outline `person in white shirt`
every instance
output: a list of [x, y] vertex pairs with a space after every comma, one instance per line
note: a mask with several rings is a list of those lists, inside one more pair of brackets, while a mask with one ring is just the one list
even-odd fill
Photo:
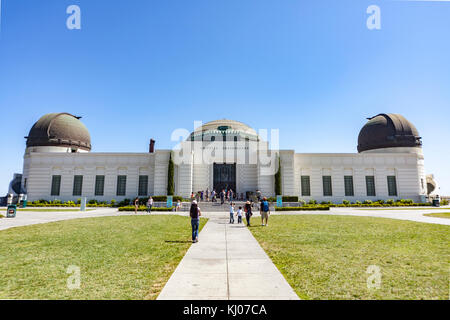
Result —
[[234, 224], [234, 207], [232, 201], [230, 204], [230, 224]]
[[152, 197], [149, 197], [148, 201], [147, 202], [147, 213], [151, 213], [151, 212], [154, 202]]

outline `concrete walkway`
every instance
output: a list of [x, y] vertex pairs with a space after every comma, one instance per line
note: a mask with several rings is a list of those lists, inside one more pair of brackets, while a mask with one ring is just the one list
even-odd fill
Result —
[[[299, 298], [247, 228], [243, 225], [228, 225], [227, 213], [221, 213], [206, 213], [205, 215], [210, 219], [200, 234], [198, 243], [192, 245], [159, 295], [158, 300], [277, 300], [298, 300]], [[254, 218], [253, 223], [260, 223], [260, 219]]]

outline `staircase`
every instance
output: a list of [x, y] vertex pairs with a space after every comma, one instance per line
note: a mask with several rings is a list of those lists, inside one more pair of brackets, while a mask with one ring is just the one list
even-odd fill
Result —
[[[229, 202], [225, 202], [222, 206], [219, 202], [199, 202], [199, 204], [198, 205], [202, 212], [229, 212], [230, 208]], [[245, 201], [238, 201], [233, 202], [236, 212], [241, 206], [243, 210], [244, 209]], [[180, 211], [189, 211], [190, 209], [190, 204], [188, 203], [183, 203], [182, 206], [182, 210]], [[253, 211], [259, 211], [259, 203], [254, 203], [253, 206]], [[270, 205], [270, 210], [274, 210], [274, 209], [273, 205]]]

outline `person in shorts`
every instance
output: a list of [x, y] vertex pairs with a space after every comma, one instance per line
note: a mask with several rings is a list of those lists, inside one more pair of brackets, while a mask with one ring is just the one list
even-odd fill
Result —
[[[264, 197], [260, 205], [260, 211], [262, 223], [262, 226], [268, 226], [268, 220], [270, 213], [270, 207], [266, 197]], [[265, 220], [265, 224], [264, 222]]]

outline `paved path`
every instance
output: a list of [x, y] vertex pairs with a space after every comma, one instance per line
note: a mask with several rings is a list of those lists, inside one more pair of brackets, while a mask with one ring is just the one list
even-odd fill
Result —
[[[200, 234], [198, 243], [192, 245], [159, 295], [158, 300], [273, 300], [277, 299], [284, 300], [298, 300], [299, 298], [247, 228], [243, 225], [228, 225], [227, 213], [206, 213], [205, 215], [210, 219]], [[255, 224], [260, 219], [253, 219]]]

